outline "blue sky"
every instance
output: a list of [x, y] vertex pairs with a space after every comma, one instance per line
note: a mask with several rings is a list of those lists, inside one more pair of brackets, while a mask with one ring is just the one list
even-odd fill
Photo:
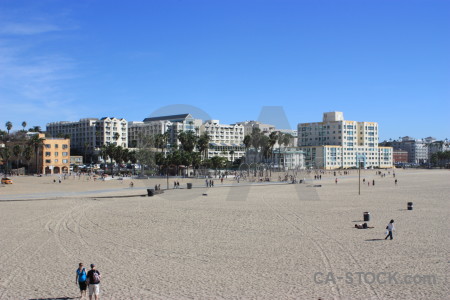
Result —
[[331, 1], [311, 0], [187, 1], [183, 0], [135, 1], [58, 0], [40, 1], [0, 0], [0, 120], [2, 125], [11, 120], [17, 130], [24, 119], [31, 125], [45, 126], [47, 122], [93, 117], [114, 116], [134, 120], [141, 120], [164, 107], [179, 104], [195, 106], [224, 123], [258, 119], [263, 106], [282, 106], [290, 124], [294, 129], [297, 123], [320, 121], [324, 111], [342, 110], [347, 120], [380, 122], [380, 140], [402, 136], [449, 138], [450, 84], [450, 1], [380, 0]]

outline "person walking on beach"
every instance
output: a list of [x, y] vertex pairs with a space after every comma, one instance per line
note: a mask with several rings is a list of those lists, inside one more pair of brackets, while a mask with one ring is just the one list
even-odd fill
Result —
[[387, 236], [385, 238], [386, 241], [389, 236], [391, 241], [393, 238], [393, 231], [395, 230], [394, 225], [394, 220], [391, 220], [389, 224], [387, 225], [386, 229], [388, 232]]
[[84, 267], [83, 268], [83, 263], [79, 263], [79, 266], [77, 270], [76, 271], [76, 284], [79, 286], [81, 295], [80, 298], [83, 298], [83, 295], [86, 296], [87, 282], [86, 284], [87, 276], [86, 271]]
[[90, 264], [91, 269], [87, 274], [87, 279], [89, 290], [89, 299], [92, 300], [93, 298], [94, 295], [94, 299], [97, 300], [99, 299], [100, 289], [100, 282], [101, 276], [100, 272], [96, 269], [95, 264]]
[[338, 183], [338, 179], [336, 177], [335, 182], [336, 185]]
[[395, 184], [396, 186], [398, 182], [396, 178], [395, 180]]

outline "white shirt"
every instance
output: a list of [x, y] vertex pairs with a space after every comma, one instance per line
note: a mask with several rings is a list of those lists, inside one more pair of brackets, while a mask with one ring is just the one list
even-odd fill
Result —
[[387, 226], [387, 230], [391, 231], [395, 230], [394, 225], [394, 223], [389, 223]]

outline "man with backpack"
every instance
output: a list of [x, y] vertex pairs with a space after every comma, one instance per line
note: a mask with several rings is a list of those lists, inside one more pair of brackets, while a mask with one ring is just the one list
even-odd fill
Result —
[[100, 289], [100, 282], [101, 276], [100, 272], [96, 269], [95, 264], [90, 264], [91, 269], [87, 274], [87, 281], [89, 288], [89, 299], [92, 300], [92, 296], [94, 295], [94, 299], [97, 300], [99, 299]]
[[83, 298], [83, 294], [86, 295], [87, 283], [86, 285], [87, 276], [85, 268], [83, 267], [83, 263], [79, 263], [79, 267], [76, 271], [76, 283], [79, 287], [80, 288], [81, 298]]

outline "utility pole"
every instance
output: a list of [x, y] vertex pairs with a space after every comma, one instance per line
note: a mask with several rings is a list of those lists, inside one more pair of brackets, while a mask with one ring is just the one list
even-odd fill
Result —
[[358, 170], [359, 168], [359, 194], [360, 196], [361, 188], [361, 177], [360, 179], [361, 175], [361, 163], [362, 162], [358, 161], [359, 166]]

